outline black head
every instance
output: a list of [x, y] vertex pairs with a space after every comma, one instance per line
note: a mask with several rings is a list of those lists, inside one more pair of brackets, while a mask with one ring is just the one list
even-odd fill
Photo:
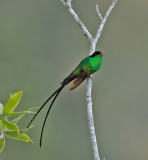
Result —
[[99, 51], [95, 51], [90, 57], [96, 57], [94, 56], [100, 55], [103, 53]]

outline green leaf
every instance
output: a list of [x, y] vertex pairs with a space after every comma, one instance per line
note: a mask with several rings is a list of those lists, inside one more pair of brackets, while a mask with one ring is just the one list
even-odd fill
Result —
[[36, 113], [32, 111], [23, 111], [21, 112], [12, 112], [6, 115], [6, 116], [10, 116], [21, 115], [27, 113]]
[[[30, 128], [20, 130], [19, 133], [22, 134], [28, 132], [33, 126], [28, 127]], [[16, 135], [17, 134], [16, 131], [5, 131], [4, 134], [6, 135], [7, 134]]]
[[26, 111], [18, 112], [12, 112], [5, 115], [7, 116], [11, 116], [24, 114], [29, 113], [33, 113], [33, 114], [37, 112], [31, 111], [37, 108], [39, 107], [33, 107], [35, 108], [31, 108]]
[[12, 131], [8, 132], [10, 131], [6, 131], [5, 133], [4, 131], [5, 136], [7, 136], [7, 137], [19, 140], [28, 142], [32, 142], [33, 144], [33, 141], [27, 136], [29, 135], [27, 135], [24, 133], [23, 133], [19, 135], [14, 131], [10, 132]]
[[15, 125], [16, 123], [17, 125], [17, 121], [18, 123], [21, 119], [25, 114], [25, 113], [21, 115], [15, 119], [10, 121], [11, 123]]
[[3, 115], [6, 115], [12, 112], [17, 106], [23, 94], [23, 92], [18, 92], [16, 93], [12, 94], [14, 95], [10, 95], [9, 102], [8, 100], [7, 105], [6, 103], [3, 109]]
[[29, 127], [30, 128], [20, 130], [20, 134], [28, 132], [33, 126], [33, 125]]
[[16, 131], [16, 132], [19, 136], [19, 130], [18, 126], [11, 123], [10, 122], [3, 119], [2, 118], [2, 123], [6, 128], [6, 129], [14, 131]]
[[3, 132], [6, 128], [4, 124], [3, 125], [2, 120], [0, 120], [0, 131], [2, 131]]
[[2, 136], [4, 137], [0, 139], [0, 153], [1, 153], [5, 145], [5, 136]]

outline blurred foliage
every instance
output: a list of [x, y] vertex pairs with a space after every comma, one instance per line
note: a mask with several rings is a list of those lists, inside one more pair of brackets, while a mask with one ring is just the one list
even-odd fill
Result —
[[[26, 132], [28, 132], [32, 127], [32, 126], [26, 129], [22, 129], [20, 130], [17, 124], [22, 118], [26, 113], [34, 113], [34, 112], [30, 110], [32, 110], [35, 108], [30, 108], [29, 110], [20, 112], [14, 112], [15, 108], [17, 107], [19, 102], [21, 99], [23, 93], [22, 92], [18, 92], [11, 95], [8, 101], [4, 106], [0, 103], [0, 153], [1, 153], [5, 145], [5, 136], [14, 139], [28, 142], [32, 142], [32, 140], [27, 136]], [[8, 116], [9, 118], [20, 115], [16, 118], [11, 120], [8, 120]]]
[[[148, 23], [147, 19], [148, 11], [147, 7], [148, 5], [148, 0], [123, 0], [118, 2], [109, 17], [100, 38], [96, 49], [102, 51], [110, 53], [104, 57], [104, 62], [100, 71], [94, 74], [93, 79], [93, 107], [96, 131], [100, 155], [108, 160], [122, 160], [126, 159], [135, 160], [147, 160], [148, 154], [148, 124], [147, 126], [148, 118], [148, 97], [147, 99], [148, 91], [148, 49], [147, 45], [148, 39], [147, 33]], [[26, 106], [40, 106], [53, 91], [58, 88], [60, 83], [75, 67], [81, 60], [88, 55], [90, 45], [87, 39], [66, 9], [59, 0], [1, 0], [0, 3], [0, 66], [0, 99], [1, 103], [5, 104], [8, 91], [15, 92], [20, 89], [24, 91], [25, 95], [23, 102], [21, 102], [21, 110], [26, 110]], [[86, 81], [81, 86], [72, 91], [64, 90], [59, 97], [51, 111], [45, 130], [43, 138], [43, 146], [41, 150], [38, 145], [40, 132], [46, 110], [42, 112], [34, 122], [35, 126], [29, 134], [34, 139], [35, 143], [33, 144], [15, 142], [10, 139], [6, 139], [6, 145], [4, 150], [0, 156], [0, 160], [12, 160], [19, 159], [24, 160], [29, 159], [44, 160], [48, 159], [59, 160], [88, 160], [92, 159], [92, 153], [88, 129], [85, 94]], [[95, 10], [95, 5], [98, 4], [103, 17], [112, 0], [93, 0], [89, 1], [79, 0], [72, 0], [73, 7], [90, 32], [94, 35], [100, 23]], [[32, 116], [20, 122], [21, 126], [25, 128]]]

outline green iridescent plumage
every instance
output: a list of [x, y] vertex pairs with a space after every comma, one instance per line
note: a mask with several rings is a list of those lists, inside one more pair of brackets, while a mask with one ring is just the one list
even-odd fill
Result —
[[70, 75], [65, 78], [61, 84], [61, 87], [56, 90], [44, 103], [37, 112], [34, 116], [30, 122], [27, 127], [31, 126], [30, 125], [38, 114], [51, 98], [54, 97], [49, 107], [44, 120], [41, 133], [40, 140], [40, 146], [41, 148], [43, 132], [46, 121], [51, 108], [57, 97], [62, 90], [65, 86], [65, 85], [69, 84], [70, 88], [68, 89], [71, 90], [77, 87], [89, 76], [94, 73], [98, 70], [99, 70], [103, 62], [103, 54], [106, 54], [99, 51], [97, 51], [92, 54], [92, 55], [87, 57], [83, 59], [80, 63], [73, 71]]
[[88, 76], [92, 74], [98, 70], [99, 70], [103, 62], [103, 55], [97, 55], [94, 57], [90, 57], [92, 56], [87, 57], [80, 62], [80, 63], [73, 72], [75, 73], [73, 74], [79, 74], [81, 69], [83, 69], [86, 73]]
[[87, 57], [83, 59], [80, 63], [69, 76], [65, 78], [63, 82], [60, 84], [64, 85], [69, 84], [70, 87], [69, 90], [75, 89], [77, 87], [89, 76], [98, 70], [99, 70], [103, 62], [103, 55], [104, 53], [99, 52], [101, 51], [97, 51], [92, 54], [92, 55]]

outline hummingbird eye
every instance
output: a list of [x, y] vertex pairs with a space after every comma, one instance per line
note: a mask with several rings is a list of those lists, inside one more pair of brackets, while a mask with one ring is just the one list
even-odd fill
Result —
[[103, 52], [97, 51], [96, 51], [89, 57], [94, 57], [101, 54]]

